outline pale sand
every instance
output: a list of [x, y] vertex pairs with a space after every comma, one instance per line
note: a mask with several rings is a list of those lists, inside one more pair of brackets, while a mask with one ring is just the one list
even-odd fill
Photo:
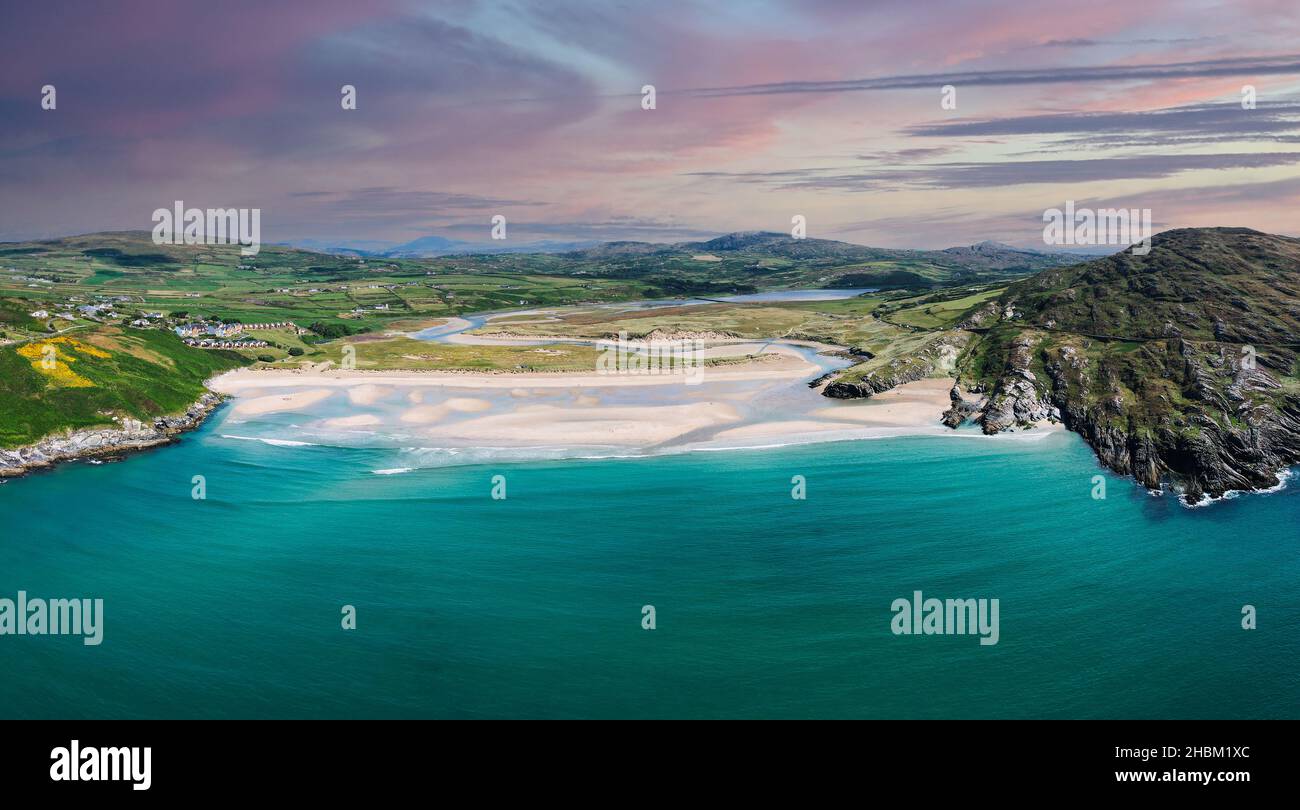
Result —
[[483, 399], [464, 397], [453, 397], [446, 400], [443, 404], [449, 409], [456, 412], [465, 413], [482, 412], [492, 408], [492, 402]]
[[406, 410], [400, 417], [402, 422], [410, 424], [425, 424], [435, 422], [443, 418], [450, 410], [444, 405], [422, 405]]
[[513, 413], [480, 417], [429, 429], [425, 435], [438, 439], [456, 439], [500, 444], [553, 445], [610, 445], [642, 447], [671, 441], [693, 431], [718, 426], [739, 420], [741, 416], [733, 406], [718, 402], [703, 402], [685, 405], [580, 408], [542, 405], [524, 407]]
[[943, 412], [952, 407], [949, 394], [953, 381], [947, 377], [917, 381], [900, 386], [866, 400], [851, 400], [816, 409], [806, 419], [766, 422], [740, 426], [723, 431], [713, 437], [712, 441], [752, 440], [757, 439], [780, 440], [839, 431], [851, 433], [855, 436], [879, 436], [952, 433], [940, 421]]
[[784, 347], [773, 346], [758, 342], [747, 342], [739, 343], [726, 342], [715, 344], [702, 349], [698, 352], [698, 356], [707, 359], [730, 358], [737, 358], [760, 354], [770, 354], [775, 349], [790, 351]]
[[323, 424], [327, 427], [332, 428], [348, 428], [372, 426], [382, 424], [383, 420], [378, 416], [374, 414], [359, 414], [351, 416], [334, 418], [324, 420]]
[[851, 400], [815, 410], [812, 415], [828, 419], [852, 421], [866, 426], [899, 427], [940, 426], [942, 414], [951, 407], [949, 392], [953, 384], [952, 378], [926, 379], [908, 383], [864, 400]]
[[758, 423], [727, 429], [717, 434], [710, 440], [721, 441], [736, 439], [767, 438], [777, 438], [803, 434], [818, 433], [833, 431], [860, 431], [863, 426], [859, 424], [839, 422], [825, 422], [813, 420], [790, 420]]
[[[521, 381], [533, 388], [578, 387], [589, 388], [637, 386], [687, 385], [685, 374], [663, 374], [651, 375], [579, 373], [470, 373], [340, 370], [336, 369], [307, 371], [278, 369], [268, 370], [240, 369], [223, 374], [209, 381], [209, 388], [220, 393], [240, 394], [253, 389], [310, 386], [350, 387], [366, 384], [393, 386], [448, 386], [470, 388], [517, 389]], [[778, 356], [769, 360], [695, 369], [695, 377], [704, 383], [792, 379], [814, 375], [819, 369], [794, 352], [768, 352]]]
[[[349, 371], [310, 372], [232, 372], [214, 381], [215, 390], [253, 398], [237, 402], [236, 414], [257, 414], [305, 408], [331, 395], [335, 389], [360, 390], [363, 402], [392, 386], [415, 386], [408, 396], [413, 405], [398, 417], [430, 438], [485, 444], [523, 446], [602, 445], [648, 447], [683, 439], [710, 443], [810, 441], [924, 434], [975, 437], [978, 433], [949, 431], [939, 420], [949, 405], [950, 378], [930, 379], [909, 383], [866, 400], [832, 401], [808, 390], [805, 413], [791, 412], [787, 418], [744, 425], [743, 405], [727, 401], [752, 397], [752, 392], [704, 393], [699, 387], [682, 387], [681, 395], [710, 397], [705, 401], [647, 405], [606, 405], [593, 393], [612, 392], [620, 386], [682, 384], [680, 378], [557, 374], [429, 374], [414, 372], [373, 373]], [[786, 379], [807, 375], [802, 358], [783, 357], [776, 375], [762, 362], [733, 367], [732, 375], [711, 371], [705, 381]], [[508, 413], [482, 413], [502, 404], [471, 396], [455, 396], [435, 405], [423, 405], [422, 390], [435, 386], [498, 391], [514, 398]], [[374, 426], [385, 421], [378, 415], [361, 413], [324, 421], [331, 428]], [[1041, 438], [1062, 428], [1058, 425], [1042, 425], [1032, 431], [1015, 431], [1014, 438]], [[304, 386], [294, 393], [256, 396], [262, 388]], [[536, 404], [536, 397], [551, 399], [551, 404]], [[522, 377], [530, 388], [516, 387]]]
[[437, 324], [425, 328], [439, 328], [450, 327], [453, 329], [464, 329], [471, 326], [471, 322], [463, 318], [455, 317], [450, 317]]
[[235, 406], [233, 413], [241, 415], [260, 415], [309, 407], [333, 395], [335, 392], [327, 388], [319, 388], [305, 391], [257, 397], [241, 401]]
[[349, 401], [355, 405], [371, 405], [390, 395], [394, 389], [387, 387], [371, 384], [364, 384], [352, 387], [348, 391]]
[[400, 418], [402, 422], [409, 424], [426, 424], [439, 421], [451, 413], [479, 413], [493, 408], [491, 401], [481, 399], [464, 397], [454, 397], [436, 405], [418, 405], [403, 412]]

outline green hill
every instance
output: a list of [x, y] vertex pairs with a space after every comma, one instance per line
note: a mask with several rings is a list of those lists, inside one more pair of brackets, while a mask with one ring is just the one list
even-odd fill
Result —
[[0, 347], [0, 448], [12, 448], [31, 444], [46, 436], [66, 430], [111, 425], [114, 416], [149, 421], [155, 417], [183, 412], [205, 392], [204, 381], [212, 376], [248, 362], [235, 353], [190, 348], [169, 332], [102, 325]]
[[961, 381], [966, 388], [988, 392], [989, 403], [978, 421], [991, 434], [1053, 415], [1084, 436], [1106, 465], [1154, 489], [1169, 481], [1183, 490], [1189, 503], [1230, 491], [1276, 486], [1278, 471], [1300, 459], [1300, 240], [1243, 229], [1178, 229], [1155, 236], [1149, 255], [1122, 254], [1040, 274], [1009, 286], [1001, 298], [974, 311], [963, 325], [981, 333], [960, 359]]
[[638, 277], [652, 274], [669, 275], [756, 287], [766, 286], [903, 289], [917, 289], [1010, 279], [1048, 268], [1076, 263], [1079, 257], [1023, 250], [992, 242], [938, 251], [875, 248], [840, 241], [812, 238], [796, 239], [787, 234], [768, 232], [738, 232], [705, 241], [660, 245], [638, 242], [610, 243], [552, 257], [557, 272], [573, 272], [592, 262], [600, 263], [597, 272]]

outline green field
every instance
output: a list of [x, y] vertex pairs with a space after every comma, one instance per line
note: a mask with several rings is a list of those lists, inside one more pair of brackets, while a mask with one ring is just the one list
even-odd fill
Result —
[[530, 306], [625, 300], [657, 294], [658, 289], [641, 281], [507, 273], [462, 271], [443, 261], [398, 259], [364, 260], [266, 245], [257, 257], [241, 257], [235, 246], [154, 246], [144, 234], [115, 233], [17, 245], [0, 245], [0, 296], [28, 305], [68, 302], [91, 303], [98, 299], [124, 297], [127, 309], [256, 322], [292, 321], [304, 326], [313, 322], [344, 323], [355, 329], [376, 329], [396, 318], [429, 317]]
[[[888, 251], [822, 240], [798, 241], [772, 234], [734, 235], [698, 245], [660, 246], [621, 242], [567, 254], [514, 254], [420, 258], [384, 258], [325, 254], [268, 245], [255, 257], [241, 257], [238, 246], [155, 246], [145, 232], [95, 234], [40, 242], [0, 244], [0, 442], [11, 448], [63, 429], [112, 424], [115, 416], [143, 419], [182, 410], [201, 395], [205, 378], [243, 363], [285, 367], [324, 362], [342, 364], [346, 346], [361, 370], [587, 371], [595, 366], [596, 348], [566, 344], [524, 347], [444, 345], [413, 340], [404, 334], [463, 313], [521, 310], [484, 330], [598, 339], [624, 332], [639, 337], [655, 330], [720, 333], [754, 339], [786, 338], [828, 343], [891, 358], [925, 345], [924, 335], [948, 328], [967, 310], [999, 294], [1000, 287], [988, 281], [1023, 271], [1004, 266], [1026, 254], [952, 256], [948, 252]], [[776, 288], [877, 286], [899, 288], [845, 300], [789, 303], [719, 303], [622, 312], [593, 305], [635, 300], [720, 295]], [[300, 335], [293, 328], [245, 329], [243, 336], [270, 344], [227, 351], [187, 347], [171, 332], [173, 326], [195, 321], [254, 324], [288, 322], [310, 331]], [[51, 345], [58, 357], [51, 369], [39, 365]], [[149, 330], [124, 326], [135, 319], [149, 319]], [[552, 314], [544, 320], [525, 313], [536, 308]], [[104, 305], [113, 316], [81, 309]]]
[[157, 416], [182, 412], [205, 392], [204, 381], [214, 375], [247, 362], [233, 353], [192, 349], [168, 332], [107, 327], [79, 331], [70, 336], [29, 342], [20, 346], [0, 348], [0, 446], [11, 448], [32, 443], [47, 435], [64, 430], [112, 424], [113, 415], [148, 421]]
[[560, 344], [541, 346], [487, 346], [442, 344], [402, 337], [367, 339], [350, 338], [330, 343], [308, 359], [315, 361], [327, 360], [339, 365], [343, 363], [345, 346], [351, 348], [356, 370], [415, 370], [500, 371], [521, 372], [544, 371], [589, 371], [595, 368], [597, 349], [591, 346]]
[[969, 292], [965, 289], [947, 290], [936, 294], [902, 300], [878, 312], [879, 316], [891, 323], [921, 329], [929, 330], [950, 328], [966, 313], [976, 307], [1001, 295], [1005, 287], [990, 287]]
[[783, 338], [812, 341], [860, 349], [880, 356], [924, 342], [914, 338], [915, 334], [949, 330], [967, 311], [1001, 294], [1002, 288], [959, 288], [937, 295], [916, 296], [905, 292], [883, 292], [830, 301], [724, 304], [709, 304], [641, 310], [587, 309], [558, 310], [540, 319], [537, 315], [495, 319], [479, 332], [487, 333], [500, 332], [531, 336], [552, 336], [597, 339], [617, 336], [621, 331], [636, 339], [658, 330], [666, 332], [714, 332], [747, 339]]

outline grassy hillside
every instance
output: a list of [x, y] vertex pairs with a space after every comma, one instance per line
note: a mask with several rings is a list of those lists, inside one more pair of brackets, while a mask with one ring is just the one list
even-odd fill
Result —
[[1185, 488], [1190, 500], [1231, 490], [1274, 486], [1277, 470], [1300, 459], [1300, 240], [1239, 229], [1185, 229], [1158, 234], [1149, 255], [1123, 254], [1045, 273], [1010, 286], [1003, 295], [968, 318], [968, 325], [983, 332], [960, 360], [963, 383], [989, 392], [990, 404], [982, 419], [986, 433], [1004, 430], [1056, 408], [1067, 425], [1086, 436], [1105, 464], [1154, 488], [1169, 480]]
[[0, 447], [10, 448], [25, 445], [62, 430], [113, 424], [112, 416], [149, 420], [156, 416], [181, 412], [204, 393], [203, 381], [211, 376], [247, 362], [234, 353], [194, 350], [166, 331], [104, 327], [80, 330], [58, 336], [0, 347]]
[[566, 277], [495, 271], [490, 264], [470, 265], [467, 272], [440, 260], [377, 259], [337, 256], [266, 245], [256, 257], [242, 257], [237, 246], [188, 246], [154, 245], [146, 232], [124, 232], [88, 235], [41, 242], [0, 244], [0, 295], [33, 306], [63, 302], [92, 303], [96, 298], [125, 297], [130, 309], [237, 319], [248, 323], [290, 321], [303, 325], [315, 322], [346, 324], [355, 329], [376, 329], [397, 318], [424, 318], [526, 306], [621, 300], [652, 296], [660, 290], [640, 281]]
[[1141, 340], [1179, 337], [1240, 343], [1300, 343], [1300, 275], [1300, 241], [1239, 228], [1187, 229], [1164, 232], [1148, 257], [1128, 253], [1045, 272], [1010, 286], [1005, 297], [1023, 311], [1022, 319], [1040, 327], [1082, 334], [1111, 334]]
[[23, 243], [0, 243], [0, 296], [14, 300], [13, 312], [0, 310], [0, 332], [7, 322], [38, 332], [44, 325], [29, 323], [26, 312], [119, 299], [129, 311], [255, 322], [321, 323], [348, 326], [351, 331], [377, 331], [398, 319], [428, 319], [471, 312], [656, 298], [706, 296], [777, 288], [862, 287], [923, 290], [982, 282], [1002, 283], [1074, 259], [987, 245], [943, 251], [886, 250], [821, 239], [796, 240], [781, 234], [734, 234], [709, 241], [671, 245], [613, 243], [571, 253], [450, 256], [429, 259], [331, 255], [268, 245], [255, 257], [242, 257], [237, 246], [154, 245], [148, 232], [116, 232]]
[[[333, 255], [266, 245], [256, 257], [243, 257], [237, 246], [155, 246], [146, 232], [122, 232], [0, 245], [0, 444], [12, 448], [62, 429], [111, 424], [114, 416], [144, 419], [182, 409], [200, 396], [202, 380], [224, 369], [261, 359], [274, 365], [340, 360], [343, 342], [353, 345], [361, 368], [558, 370], [592, 368], [592, 350], [562, 345], [541, 348], [433, 346], [393, 334], [466, 312], [561, 307], [565, 316], [536, 325], [523, 316], [509, 325], [517, 331], [578, 336], [682, 330], [726, 333], [751, 338], [796, 338], [852, 346], [883, 359], [929, 346], [920, 336], [949, 328], [964, 308], [993, 294], [989, 284], [960, 286], [965, 279], [1007, 279], [1063, 259], [988, 245], [950, 251], [895, 251], [818, 239], [796, 240], [782, 234], [734, 234], [705, 242], [659, 245], [616, 243], [564, 254], [501, 254], [424, 259]], [[589, 305], [650, 298], [707, 296], [777, 287], [912, 287], [841, 301], [707, 305], [615, 314]], [[194, 320], [257, 323], [291, 322], [316, 332], [299, 336], [292, 328], [246, 329], [245, 337], [270, 344], [229, 352], [189, 349], [168, 330]], [[141, 330], [122, 326], [139, 318], [156, 328]], [[106, 306], [113, 315], [101, 316], [93, 306]]]
[[748, 291], [771, 287], [920, 289], [978, 282], [1002, 281], [1077, 261], [1076, 257], [1019, 250], [994, 243], [937, 251], [882, 249], [823, 239], [795, 239], [785, 234], [763, 232], [731, 234], [708, 241], [660, 245], [637, 242], [611, 243], [567, 254], [475, 256], [447, 260], [464, 269], [488, 265], [503, 271], [520, 272], [541, 270], [551, 273], [646, 280], [668, 293], [673, 282], [684, 285], [714, 284], [719, 290]]

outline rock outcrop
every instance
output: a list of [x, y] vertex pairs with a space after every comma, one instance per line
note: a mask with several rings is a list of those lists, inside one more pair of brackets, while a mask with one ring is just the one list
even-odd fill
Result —
[[1030, 369], [1035, 343], [1032, 338], [1022, 335], [1012, 341], [1010, 354], [1006, 370], [996, 381], [980, 420], [984, 434], [992, 434], [1007, 430], [1017, 425], [1027, 425], [1050, 419], [1059, 419], [1059, 412], [1040, 392], [1036, 375]]
[[196, 428], [223, 399], [218, 394], [206, 393], [181, 415], [158, 417], [148, 424], [133, 420], [124, 420], [120, 428], [90, 428], [47, 437], [35, 444], [11, 450], [0, 449], [0, 478], [17, 476], [66, 461], [117, 456], [172, 442], [176, 435]]
[[980, 403], [966, 400], [963, 396], [959, 385], [954, 384], [949, 393], [952, 407], [942, 414], [941, 421], [948, 427], [955, 428], [959, 426], [969, 418], [980, 411]]
[[969, 326], [983, 332], [963, 361], [959, 381], [987, 385], [990, 400], [978, 420], [988, 434], [1056, 417], [1087, 441], [1103, 464], [1155, 491], [1170, 485], [1192, 504], [1231, 492], [1274, 488], [1287, 467], [1300, 461], [1300, 292], [1292, 282], [1300, 271], [1300, 240], [1241, 229], [1184, 229], [1155, 236], [1150, 254], [1138, 257], [1130, 251], [1068, 268], [1050, 270], [1010, 286], [994, 307], [984, 306]]
[[[1260, 367], [1246, 368], [1226, 345], [1204, 351], [1178, 339], [1167, 344], [1145, 347], [1145, 354], [1162, 369], [1161, 381], [1174, 384], [1186, 399], [1173, 408], [1152, 412], [1145, 398], [1136, 402], [1092, 378], [1093, 369], [1068, 347], [1060, 348], [1047, 366], [1052, 376], [1053, 401], [1059, 405], [1065, 425], [1082, 435], [1109, 469], [1132, 476], [1149, 489], [1158, 490], [1167, 479], [1177, 484], [1189, 504], [1230, 492], [1273, 488], [1279, 481], [1278, 472], [1300, 460], [1300, 398], [1275, 397], [1281, 384], [1274, 374]], [[1086, 395], [1096, 391], [1103, 395], [1095, 398]]]
[[887, 359], [877, 357], [846, 370], [823, 389], [823, 396], [842, 399], [867, 398], [903, 384], [950, 372], [955, 367], [958, 356], [969, 338], [969, 333], [957, 332], [943, 332], [923, 344], [915, 350]]

